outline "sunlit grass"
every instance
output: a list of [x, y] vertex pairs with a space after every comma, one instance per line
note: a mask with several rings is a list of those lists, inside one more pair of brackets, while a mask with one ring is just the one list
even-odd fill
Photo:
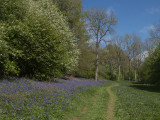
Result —
[[[116, 120], [160, 120], [160, 93], [157, 89], [157, 91], [152, 91], [148, 85], [148, 89], [143, 89], [144, 85], [140, 87], [138, 87], [132, 84], [125, 84], [121, 83], [120, 86], [116, 87], [113, 89], [115, 92], [117, 96], [117, 99], [115, 113]], [[139, 89], [140, 88], [142, 89]]]

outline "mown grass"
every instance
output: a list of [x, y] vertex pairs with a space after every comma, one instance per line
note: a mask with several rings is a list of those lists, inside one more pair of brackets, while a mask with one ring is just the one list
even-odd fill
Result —
[[147, 85], [140, 85], [128, 83], [121, 83], [120, 86], [113, 88], [114, 91], [117, 97], [115, 111], [115, 116], [116, 120], [160, 120], [160, 93], [158, 89], [153, 86]]
[[[107, 83], [106, 85], [102, 86], [94, 87], [90, 88], [84, 93], [80, 93], [79, 97], [74, 99], [73, 106], [73, 108], [69, 109], [71, 111], [66, 112], [66, 120], [71, 120], [75, 118], [82, 120], [106, 120], [106, 118], [107, 104], [109, 99], [109, 95], [106, 90], [107, 86], [108, 86], [113, 83]], [[85, 108], [87, 109], [84, 114], [83, 110]]]

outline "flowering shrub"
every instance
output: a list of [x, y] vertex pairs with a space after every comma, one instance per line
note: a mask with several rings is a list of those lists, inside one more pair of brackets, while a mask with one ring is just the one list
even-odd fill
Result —
[[[32, 0], [24, 1], [26, 0], [20, 2], [19, 0], [9, 1], [3, 0], [3, 4], [7, 7], [2, 7], [0, 10], [0, 21], [1, 27], [0, 31], [1, 35], [0, 36], [0, 40], [5, 44], [1, 44], [1, 48], [7, 48], [5, 52], [7, 53], [6, 59], [8, 59], [6, 63], [0, 58], [2, 69], [0, 71], [1, 74], [8, 74], [6, 75], [18, 74], [21, 76], [26, 76], [33, 77], [37, 79], [42, 80], [49, 79], [53, 77], [57, 77], [71, 70], [77, 66], [79, 51], [75, 41], [76, 40], [74, 35], [69, 28], [65, 19], [62, 14], [61, 14], [53, 3], [49, 0]], [[4, 55], [3, 50], [0, 49], [0, 53]], [[2, 14], [5, 10], [6, 14]], [[4, 65], [7, 68], [3, 68]], [[24, 9], [21, 7], [24, 6]]]

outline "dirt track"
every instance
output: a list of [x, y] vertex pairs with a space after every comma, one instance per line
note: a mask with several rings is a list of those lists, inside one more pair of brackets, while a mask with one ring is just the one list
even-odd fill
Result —
[[115, 100], [115, 96], [111, 89], [113, 87], [118, 86], [118, 84], [114, 84], [112, 85], [108, 87], [107, 86], [107, 91], [109, 95], [109, 99], [107, 111], [106, 119], [109, 120], [114, 120], [114, 112]]

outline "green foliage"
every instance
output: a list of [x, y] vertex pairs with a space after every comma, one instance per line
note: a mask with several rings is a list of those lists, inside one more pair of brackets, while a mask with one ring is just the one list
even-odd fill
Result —
[[0, 0], [0, 20], [11, 22], [12, 22], [17, 19], [20, 20], [22, 20], [25, 14], [26, 10], [25, 1], [23, 0]]
[[75, 72], [75, 75], [79, 77], [90, 78], [94, 78], [94, 72], [95, 68], [94, 64], [95, 60], [95, 54], [93, 53], [93, 49], [89, 47], [85, 46], [83, 47], [81, 47], [81, 52], [79, 61], [79, 65]]
[[16, 77], [19, 73], [19, 69], [16, 62], [15, 61], [19, 55], [20, 57], [21, 55], [21, 51], [16, 49], [12, 46], [11, 47], [7, 41], [4, 41], [8, 39], [9, 39], [7, 35], [7, 29], [8, 25], [4, 23], [0, 22], [0, 27], [1, 25], [0, 32], [0, 69], [1, 67], [0, 73], [1, 75], [6, 76], [11, 75], [9, 76], [16, 75]]
[[107, 64], [106, 67], [106, 74], [105, 78], [109, 80], [117, 80], [117, 74], [118, 72], [115, 67], [114, 69], [111, 65]]
[[[40, 0], [36, 1], [32, 0], [27, 1], [19, 2], [19, 0], [15, 0], [11, 2], [16, 5], [16, 9], [12, 4], [6, 4], [10, 9], [1, 9], [0, 14], [2, 16], [2, 20], [5, 20], [4, 22], [2, 21], [1, 33], [2, 33], [0, 37], [3, 43], [0, 51], [4, 54], [1, 59], [3, 68], [1, 73], [7, 73], [11, 72], [16, 74], [20, 73], [21, 76], [25, 76], [34, 77], [40, 80], [50, 79], [52, 77], [57, 77], [70, 71], [77, 66], [78, 57], [79, 51], [75, 42], [76, 40], [73, 34], [70, 30], [65, 19], [58, 10], [54, 4], [49, 0]], [[8, 16], [16, 16], [12, 18], [12, 22], [5, 19], [6, 12], [3, 16], [3, 11], [6, 11], [8, 14]], [[25, 14], [21, 13], [21, 8], [25, 3]], [[5, 58], [9, 59], [3, 63]], [[11, 9], [13, 12], [9, 11]], [[14, 15], [11, 14], [14, 13]]]
[[82, 0], [52, 0], [53, 2], [53, 3], [57, 4], [58, 7], [62, 13], [66, 18], [70, 28], [75, 35], [77, 39], [77, 41], [80, 45], [80, 43], [85, 41], [85, 37], [84, 32], [85, 34], [84, 20], [83, 18], [84, 16], [82, 12], [83, 12], [82, 9]]
[[122, 76], [122, 71], [124, 68], [127, 72], [126, 68], [128, 67], [127, 65], [129, 64], [124, 61], [125, 58], [126, 60], [126, 56], [124, 51], [119, 48], [120, 49], [122, 53], [121, 53], [122, 55], [120, 57], [124, 60], [120, 60], [122, 61], [118, 63], [118, 58], [119, 56], [118, 56], [116, 52], [117, 46], [110, 44], [109, 45], [102, 49], [101, 48], [100, 54], [101, 52], [100, 57], [99, 73], [99, 74], [101, 77], [109, 80], [117, 80], [118, 78], [118, 69], [119, 65], [118, 67], [119, 63], [121, 67], [120, 76], [121, 81], [123, 79], [122, 77], [123, 75]]
[[76, 76], [88, 78], [93, 78], [94, 76], [94, 60], [93, 62], [94, 57], [93, 57], [94, 55], [90, 49], [87, 43], [88, 39], [89, 40], [86, 30], [84, 18], [84, 14], [82, 10], [82, 0], [52, 0], [58, 7], [62, 14], [65, 16], [68, 23], [69, 27], [74, 34], [76, 38], [76, 42], [78, 45], [79, 50], [80, 48], [80, 54], [78, 63], [79, 65], [77, 69], [70, 72], [70, 73], [75, 75]]
[[159, 84], [160, 84], [160, 79], [159, 74], [160, 76], [160, 71], [159, 66], [160, 68], [160, 61], [159, 63], [160, 59], [160, 44], [159, 44], [153, 53], [150, 54], [150, 55], [145, 61], [141, 68], [142, 79], [141, 81], [146, 83]]

